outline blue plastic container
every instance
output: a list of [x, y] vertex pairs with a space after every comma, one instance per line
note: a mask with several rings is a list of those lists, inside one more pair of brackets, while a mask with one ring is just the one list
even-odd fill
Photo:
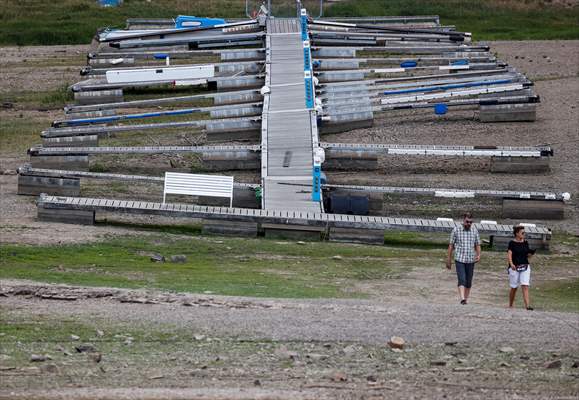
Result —
[[123, 0], [98, 0], [99, 5], [103, 7], [115, 7], [120, 5], [121, 3], [122, 5]]
[[201, 27], [209, 27], [221, 24], [225, 24], [227, 22], [223, 19], [213, 18], [209, 18], [190, 16], [185, 16], [179, 15], [175, 20], [175, 27], [178, 29]]
[[445, 104], [435, 104], [434, 109], [436, 115], [442, 115], [446, 114], [448, 110], [448, 106]]
[[405, 61], [400, 64], [401, 69], [402, 68], [413, 68], [417, 67], [417, 62], [415, 61]]

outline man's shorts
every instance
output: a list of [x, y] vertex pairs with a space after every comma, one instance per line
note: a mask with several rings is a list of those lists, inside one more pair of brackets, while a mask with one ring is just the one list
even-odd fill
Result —
[[464, 263], [457, 261], [455, 261], [457, 275], [458, 281], [458, 286], [462, 286], [466, 288], [471, 288], [474, 273], [474, 269], [475, 263]]
[[517, 288], [521, 285], [530, 286], [530, 279], [531, 267], [530, 264], [525, 271], [519, 272], [510, 268], [508, 269], [509, 277], [509, 283], [511, 288]]

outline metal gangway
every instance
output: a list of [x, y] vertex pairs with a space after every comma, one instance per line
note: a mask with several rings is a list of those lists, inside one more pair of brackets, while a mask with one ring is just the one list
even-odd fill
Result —
[[308, 32], [303, 33], [299, 18], [277, 18], [269, 17], [267, 21], [266, 52], [266, 84], [264, 88], [264, 102], [262, 118], [262, 168], [261, 172], [263, 190], [262, 205], [265, 210], [277, 210], [315, 212], [322, 211], [321, 201], [312, 201], [311, 189], [313, 182], [312, 178], [314, 149], [318, 142], [318, 135], [315, 112], [313, 108], [313, 86], [306, 73], [311, 72], [309, 48], [303, 39]]

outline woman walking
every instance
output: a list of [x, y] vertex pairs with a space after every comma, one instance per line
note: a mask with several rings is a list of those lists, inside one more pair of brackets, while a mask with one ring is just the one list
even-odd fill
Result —
[[510, 289], [509, 298], [509, 308], [513, 307], [517, 289], [520, 285], [523, 295], [524, 304], [527, 310], [534, 310], [530, 305], [529, 292], [531, 267], [529, 264], [529, 260], [535, 252], [535, 250], [531, 250], [528, 243], [525, 239], [525, 233], [524, 226], [515, 226], [513, 230], [515, 238], [509, 242], [507, 254], [509, 269], [508, 268]]

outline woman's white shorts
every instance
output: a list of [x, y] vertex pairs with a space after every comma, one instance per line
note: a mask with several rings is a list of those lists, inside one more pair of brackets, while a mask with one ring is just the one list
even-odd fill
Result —
[[511, 268], [510, 267], [508, 271], [509, 275], [509, 283], [511, 288], [517, 288], [521, 285], [530, 286], [530, 279], [531, 267], [529, 264], [527, 270], [520, 272], [516, 271]]

